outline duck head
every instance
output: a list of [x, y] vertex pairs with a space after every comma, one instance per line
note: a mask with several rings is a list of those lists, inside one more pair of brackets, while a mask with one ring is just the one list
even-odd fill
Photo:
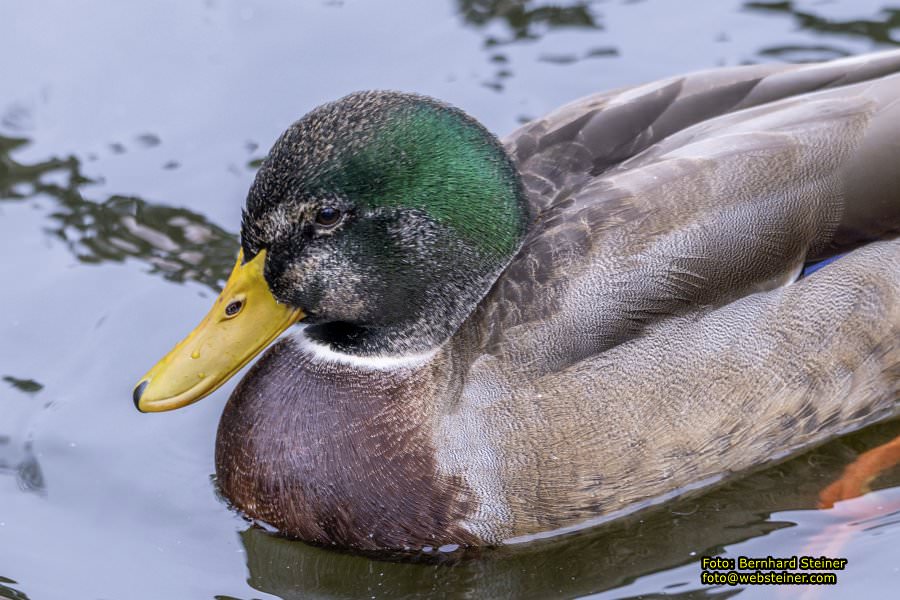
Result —
[[432, 350], [450, 337], [482, 298], [518, 248], [528, 225], [528, 211], [518, 171], [498, 140], [481, 125], [457, 109], [424, 97], [391, 92], [362, 92], [319, 107], [291, 126], [274, 144], [252, 184], [243, 214], [240, 255], [223, 291], [201, 324], [143, 377], [134, 390], [135, 406], [143, 412], [169, 410], [194, 402], [215, 390], [291, 325], [303, 319], [306, 337], [335, 351], [360, 356], [395, 356]]

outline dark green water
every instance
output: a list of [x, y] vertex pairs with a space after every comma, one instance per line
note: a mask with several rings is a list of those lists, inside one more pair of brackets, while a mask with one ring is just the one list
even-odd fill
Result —
[[[668, 504], [632, 519], [549, 542], [485, 552], [452, 565], [394, 563], [349, 556], [275, 538], [248, 525], [216, 498], [211, 480], [215, 425], [234, 381], [200, 404], [165, 415], [138, 415], [129, 399], [132, 383], [203, 315], [235, 256], [240, 206], [258, 160], [282, 129], [313, 106], [360, 88], [392, 88], [431, 94], [462, 107], [499, 134], [586, 93], [707, 67], [752, 62], [825, 59], [893, 45], [900, 41], [900, 10], [876, 0], [765, 2], [686, 0], [519, 2], [508, 0], [344, 0], [289, 2], [202, 0], [130, 2], [6, 0], [0, 11], [0, 597], [42, 599], [401, 598], [405, 597], [524, 598], [704, 596], [843, 598], [892, 597], [900, 581], [900, 477], [896, 470], [874, 482], [875, 492], [831, 511], [815, 510], [817, 493], [859, 453], [900, 434], [898, 423], [879, 425], [704, 495]], [[850, 558], [836, 588], [705, 588], [699, 584], [699, 555], [831, 554]]]

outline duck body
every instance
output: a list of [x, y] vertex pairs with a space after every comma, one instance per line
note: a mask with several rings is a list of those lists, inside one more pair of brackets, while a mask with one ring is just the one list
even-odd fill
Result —
[[[391, 286], [391, 307], [434, 303], [435, 314], [450, 324], [443, 338], [438, 327], [426, 330], [424, 348], [405, 338], [368, 346], [368, 328], [330, 325], [325, 299], [334, 285], [357, 313], [366, 315], [365, 296], [352, 287], [367, 271], [320, 285], [328, 290], [293, 303], [321, 305], [297, 331], [280, 339], [251, 369], [229, 399], [220, 423], [215, 453], [220, 490], [247, 516], [269, 523], [285, 535], [323, 544], [365, 550], [496, 544], [618, 515], [775, 461], [876, 421], [897, 417], [900, 404], [900, 51], [811, 65], [766, 65], [713, 70], [585, 98], [523, 127], [502, 143], [518, 174], [519, 192], [525, 230], [508, 256], [498, 235], [496, 268], [463, 268], [484, 275], [459, 281], [453, 291], [427, 296], [404, 284]], [[266, 239], [272, 210], [255, 205], [251, 191], [243, 239]], [[277, 290], [291, 268], [269, 270], [278, 244], [268, 242], [266, 277], [279, 302], [291, 302]], [[259, 178], [275, 181], [280, 153], [298, 144], [288, 134], [276, 144]], [[804, 266], [846, 252], [846, 256], [799, 280]], [[379, 234], [386, 249], [410, 231], [385, 228]], [[356, 96], [351, 102], [382, 102], [377, 94]], [[461, 241], [463, 258], [483, 255]], [[261, 183], [255, 193], [277, 195]]]
[[301, 339], [284, 338], [258, 361], [231, 396], [220, 423], [216, 447], [216, 469], [219, 488], [244, 514], [274, 526], [283, 534], [316, 543], [366, 551], [418, 549], [448, 545], [495, 545], [526, 535], [578, 526], [594, 518], [621, 514], [675, 494], [718, 483], [732, 476], [782, 459], [844, 433], [897, 415], [900, 354], [897, 350], [898, 244], [870, 246], [823, 270], [816, 289], [799, 283], [768, 294], [757, 294], [702, 316], [675, 317], [651, 333], [537, 379], [528, 379], [528, 368], [513, 372], [493, 356], [483, 356], [463, 369], [470, 352], [454, 343], [427, 362], [384, 371], [323, 359]]

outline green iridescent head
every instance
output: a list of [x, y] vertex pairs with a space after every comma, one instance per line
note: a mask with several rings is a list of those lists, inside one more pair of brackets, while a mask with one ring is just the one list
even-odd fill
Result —
[[319, 107], [290, 127], [278, 140], [263, 163], [248, 196], [242, 227], [242, 243], [246, 260], [266, 248], [265, 280], [278, 300], [304, 310], [308, 317], [307, 334], [342, 351], [360, 354], [394, 354], [430, 349], [450, 336], [480, 300], [519, 247], [529, 219], [519, 174], [497, 138], [461, 111], [425, 97], [391, 92], [362, 92]]

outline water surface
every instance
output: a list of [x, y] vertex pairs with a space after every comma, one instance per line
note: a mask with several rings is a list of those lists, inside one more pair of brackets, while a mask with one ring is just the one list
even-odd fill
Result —
[[129, 400], [132, 383], [204, 314], [234, 259], [241, 203], [261, 157], [282, 129], [314, 106], [358, 89], [385, 88], [427, 93], [460, 106], [500, 134], [581, 95], [701, 68], [757, 62], [827, 59], [895, 45], [900, 35], [900, 10], [874, 0], [751, 2], [728, 0], [561, 1], [465, 0], [341, 0], [294, 2], [200, 0], [133, 2], [6, 1], [0, 10], [0, 425], [0, 598], [97, 599], [403, 598], [434, 594], [464, 598], [635, 597], [723, 595], [792, 597], [799, 589], [701, 587], [698, 556], [711, 553], [765, 555], [830, 552], [851, 559], [836, 588], [805, 590], [821, 597], [886, 597], [900, 582], [900, 472], [876, 480], [874, 493], [827, 511], [815, 510], [817, 493], [860, 453], [899, 434], [900, 424], [881, 424], [701, 496], [684, 499], [627, 520], [550, 542], [496, 550], [450, 564], [414, 564], [367, 560], [279, 539], [249, 526], [217, 499], [211, 479], [215, 426], [234, 381], [197, 406], [165, 415], [139, 415]]

